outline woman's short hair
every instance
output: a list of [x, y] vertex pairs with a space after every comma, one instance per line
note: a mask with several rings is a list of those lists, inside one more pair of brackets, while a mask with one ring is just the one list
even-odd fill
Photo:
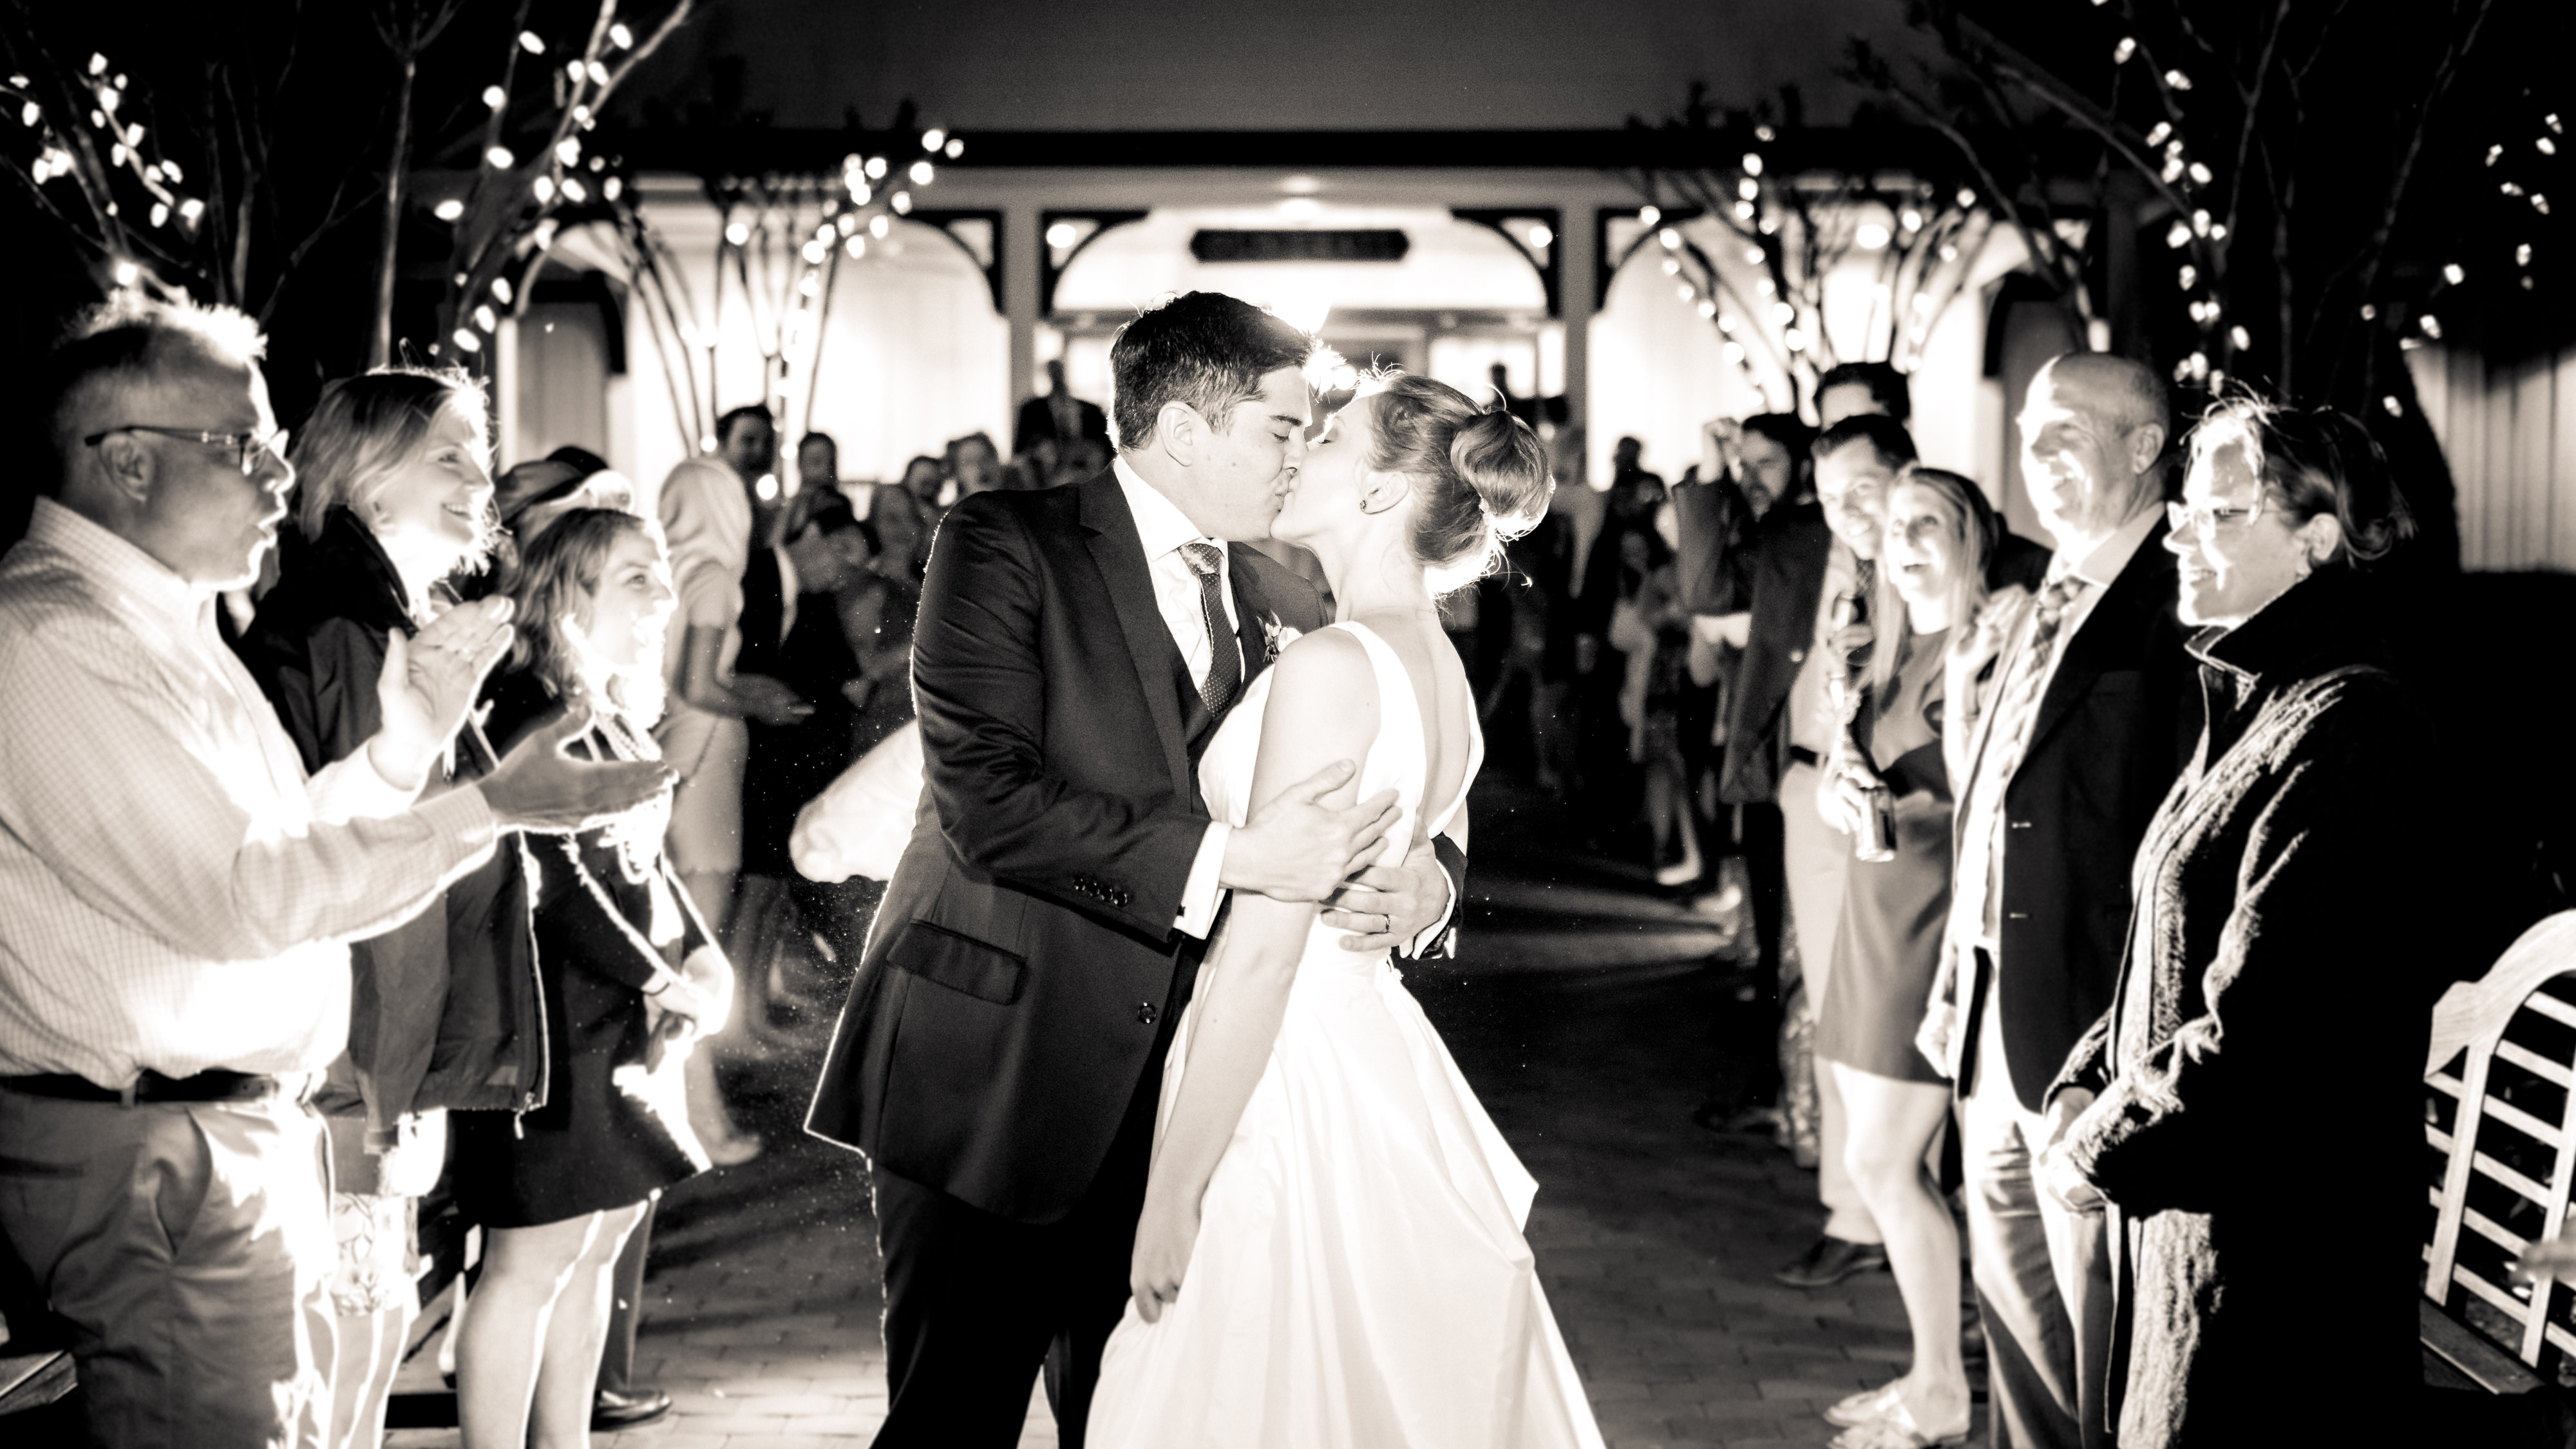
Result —
[[[516, 626], [508, 667], [532, 671], [559, 699], [586, 700], [590, 683], [583, 673], [579, 651], [563, 634], [562, 621], [587, 611], [604, 576], [608, 558], [619, 537], [635, 531], [661, 541], [654, 521], [619, 509], [577, 509], [564, 514], [533, 541], [522, 554], [507, 592], [514, 602]], [[619, 699], [587, 699], [594, 708], [612, 709], [648, 720], [659, 714], [659, 696], [648, 701], [633, 696], [637, 688], [659, 689], [659, 658], [624, 681]]]
[[307, 540], [318, 540], [330, 509], [344, 506], [366, 518], [369, 505], [386, 480], [409, 462], [441, 415], [453, 414], [470, 422], [479, 438], [487, 438], [487, 396], [482, 384], [458, 368], [384, 367], [327, 384], [309, 416], [293, 436], [291, 461], [297, 471], [295, 520]]
[[[1950, 585], [1950, 638], [1954, 643], [1966, 640], [1977, 610], [1986, 600], [1988, 570], [2003, 532], [2001, 521], [1978, 483], [1961, 474], [1916, 464], [1902, 468], [1889, 490], [1891, 504], [1896, 490], [1909, 486], [1920, 487], [1939, 500], [1952, 547], [1954, 567]], [[1902, 632], [1896, 622], [1906, 619], [1906, 604], [1894, 587], [1895, 570], [1880, 566], [1872, 592], [1870, 618], [1876, 622], [1877, 640], [1866, 669], [1872, 690], [1883, 691], [1894, 678]]]
[[2376, 561], [2417, 532], [2411, 510], [2382, 449], [2357, 419], [2330, 406], [2309, 410], [2289, 409], [2256, 397], [2242, 396], [2219, 400], [2204, 413], [2189, 439], [2193, 462], [2232, 437], [2249, 439], [2260, 453], [2258, 468], [2266, 507], [2282, 509], [2293, 529], [2320, 515], [2333, 514], [2340, 524], [2341, 537], [2334, 551], [2317, 563], [2349, 565]]
[[1111, 345], [1114, 420], [1120, 448], [1144, 447], [1167, 403], [1184, 402], [1218, 430], [1227, 427], [1235, 407], [1259, 395], [1262, 378], [1283, 368], [1302, 368], [1314, 352], [1312, 339], [1275, 315], [1224, 293], [1193, 291], [1153, 305], [1122, 327]]
[[1553, 488], [1544, 448], [1528, 424], [1505, 411], [1481, 407], [1458, 389], [1426, 377], [1398, 373], [1376, 375], [1360, 393], [1372, 409], [1373, 448], [1367, 464], [1375, 471], [1404, 473], [1412, 483], [1415, 503], [1412, 552], [1433, 576], [1435, 591], [1481, 576], [1500, 555], [1501, 545], [1526, 533], [1545, 515]]

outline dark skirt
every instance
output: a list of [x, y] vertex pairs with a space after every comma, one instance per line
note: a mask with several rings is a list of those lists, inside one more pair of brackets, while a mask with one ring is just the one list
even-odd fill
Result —
[[496, 1228], [530, 1227], [629, 1206], [694, 1175], [698, 1168], [662, 1118], [612, 1080], [618, 1066], [645, 1062], [646, 1004], [637, 989], [574, 965], [566, 966], [557, 956], [545, 972], [553, 1073], [547, 1106], [526, 1114], [466, 1110], [450, 1114], [458, 1200], [469, 1221]]
[[1848, 869], [1842, 917], [1824, 999], [1818, 1008], [1815, 1055], [1893, 1080], [1937, 1084], [1946, 1080], [1913, 1044], [1924, 1019], [1951, 901], [1952, 804], [1927, 790], [1897, 797], [1894, 857], [1880, 862], [1854, 861]]

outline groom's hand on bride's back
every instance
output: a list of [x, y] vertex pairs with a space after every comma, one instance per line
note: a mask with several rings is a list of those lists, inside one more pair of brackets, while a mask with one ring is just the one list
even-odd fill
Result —
[[1256, 809], [1244, 826], [1231, 832], [1220, 871], [1220, 885], [1289, 901], [1321, 901], [1333, 894], [1354, 871], [1374, 858], [1400, 813], [1394, 789], [1355, 803], [1357, 766], [1346, 760], [1335, 762]]

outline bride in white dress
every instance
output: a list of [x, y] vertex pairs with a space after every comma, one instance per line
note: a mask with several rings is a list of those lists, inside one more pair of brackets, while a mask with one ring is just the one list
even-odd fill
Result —
[[[1308, 905], [1237, 893], [1170, 1048], [1127, 1312], [1108, 1342], [1085, 1441], [1097, 1449], [1193, 1446], [1395, 1449], [1401, 1446], [1599, 1446], [1601, 1437], [1538, 1280], [1522, 1230], [1537, 1185], [1501, 1138], [1383, 952], [1351, 953]], [[1483, 571], [1503, 535], [1525, 531], [1545, 509], [1549, 485], [1541, 446], [1526, 426], [1434, 381], [1400, 376], [1368, 383], [1314, 441], [1272, 531], [1317, 553], [1337, 598], [1338, 622], [1290, 643], [1252, 684], [1203, 753], [1199, 782], [1213, 816], [1242, 825], [1251, 806], [1339, 759], [1363, 762], [1345, 798], [1395, 788], [1404, 814], [1387, 838], [1388, 861], [1440, 832], [1466, 844], [1466, 795], [1483, 755], [1471, 688], [1436, 614], [1430, 579], [1463, 580]]]

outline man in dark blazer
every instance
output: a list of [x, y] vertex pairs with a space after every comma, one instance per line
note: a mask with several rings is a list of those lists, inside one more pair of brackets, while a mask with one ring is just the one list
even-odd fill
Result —
[[746, 569], [737, 673], [763, 674], [787, 684], [811, 710], [790, 725], [751, 722], [744, 794], [744, 872], [784, 879], [796, 877], [787, 849], [797, 812], [851, 763], [853, 709], [841, 687], [858, 675], [858, 663], [841, 626], [834, 594], [861, 578], [870, 556], [866, 535], [848, 505], [830, 494], [790, 541], [772, 548], [754, 548]]
[[1051, 388], [1047, 393], [1026, 399], [1017, 410], [1012, 437], [1012, 457], [1026, 457], [1042, 441], [1052, 441], [1059, 457], [1085, 438], [1099, 443], [1105, 451], [1109, 444], [1107, 419], [1099, 405], [1073, 397], [1067, 385], [1063, 361], [1056, 359], [1045, 364]]
[[2082, 1091], [2042, 1100], [2069, 1051], [2112, 1001], [2130, 917], [2129, 871], [2137, 844], [2198, 736], [2197, 682], [2178, 619], [2175, 559], [2166, 549], [2159, 462], [2169, 433], [2165, 392], [2151, 371], [2126, 358], [2080, 353], [2057, 357], [2034, 378], [2019, 417], [2025, 480], [2058, 549], [2035, 599], [2021, 606], [1979, 700], [1950, 702], [1951, 717], [1975, 716], [1954, 828], [1958, 848], [1952, 921], [1926, 1033], [1959, 1089], [1973, 1274], [1989, 1346], [1991, 1397], [2001, 1442], [2044, 1448], [2108, 1443], [2102, 1396], [2110, 1355], [2111, 1299], [2100, 1214], [2073, 1213], [2035, 1189], [2030, 1161], [2091, 1099]]
[[[927, 775], [915, 833], [880, 909], [814, 1100], [808, 1130], [868, 1155], [886, 1280], [889, 1413], [877, 1445], [1014, 1445], [1041, 1359], [1064, 1445], [1080, 1446], [1101, 1349], [1124, 1309], [1164, 1057], [1225, 888], [1311, 901], [1332, 895], [1393, 820], [1393, 792], [1354, 803], [1356, 761], [1317, 774], [1231, 829], [1208, 819], [1194, 779], [1196, 758], [1281, 631], [1325, 624], [1314, 589], [1240, 540], [1263, 537], [1306, 446], [1308, 339], [1269, 314], [1221, 294], [1190, 293], [1143, 314], [1112, 345], [1124, 449], [1110, 472], [1066, 489], [972, 494], [943, 520], [926, 579], [912, 657]], [[1455, 886], [1425, 848], [1400, 868], [1365, 870], [1325, 917], [1373, 948], [1415, 939], [1443, 917]]]

